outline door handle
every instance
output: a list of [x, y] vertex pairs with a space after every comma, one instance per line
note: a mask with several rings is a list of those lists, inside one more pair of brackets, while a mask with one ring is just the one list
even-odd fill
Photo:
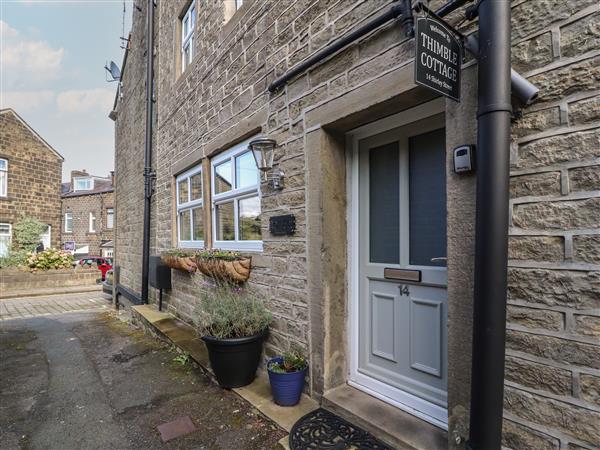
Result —
[[438, 262], [447, 261], [447, 257], [434, 257], [430, 259], [430, 262]]

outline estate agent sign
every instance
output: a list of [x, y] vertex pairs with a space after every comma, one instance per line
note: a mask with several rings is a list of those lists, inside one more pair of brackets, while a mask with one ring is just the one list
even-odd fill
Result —
[[429, 88], [456, 101], [460, 101], [460, 82], [462, 55], [462, 47], [460, 42], [454, 34], [442, 23], [432, 17], [421, 17], [416, 19], [416, 44], [415, 67], [415, 83]]

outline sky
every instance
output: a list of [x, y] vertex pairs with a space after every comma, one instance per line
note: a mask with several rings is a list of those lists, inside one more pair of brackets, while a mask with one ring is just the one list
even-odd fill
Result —
[[[64, 157], [63, 170], [63, 181], [69, 180], [70, 171], [85, 169], [93, 175], [106, 176], [114, 169], [114, 122], [107, 117], [113, 104], [117, 83], [106, 82], [108, 76], [103, 66], [112, 59], [120, 68], [123, 56], [120, 38], [123, 34], [123, 0], [0, 0], [0, 108], [12, 108], [55, 149]], [[126, 0], [125, 35], [130, 31], [133, 0]]]

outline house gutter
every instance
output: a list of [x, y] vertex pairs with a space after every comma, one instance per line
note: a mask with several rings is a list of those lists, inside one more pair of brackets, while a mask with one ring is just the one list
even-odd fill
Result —
[[146, 110], [144, 168], [143, 172], [144, 180], [144, 204], [143, 227], [142, 270], [141, 303], [148, 304], [149, 253], [150, 247], [151, 202], [153, 193], [153, 182], [156, 175], [151, 166], [152, 162], [153, 113], [154, 71], [153, 72], [154, 58], [154, 14], [155, 0], [147, 0], [147, 37], [146, 60], [147, 64], [146, 71]]
[[483, 0], [479, 5], [478, 121], [477, 149], [476, 238], [474, 284], [473, 343], [471, 377], [470, 434], [467, 447], [473, 450], [495, 450], [501, 448], [504, 384], [505, 341], [506, 327], [507, 256], [509, 216], [509, 169], [511, 101], [511, 80], [510, 45], [511, 39], [510, 2]]

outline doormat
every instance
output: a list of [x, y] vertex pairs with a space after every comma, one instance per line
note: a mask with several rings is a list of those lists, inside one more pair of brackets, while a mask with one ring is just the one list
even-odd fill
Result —
[[294, 424], [289, 436], [290, 450], [321, 449], [347, 450], [358, 449], [389, 450], [394, 450], [371, 435], [371, 434], [326, 410], [320, 408], [305, 415]]

